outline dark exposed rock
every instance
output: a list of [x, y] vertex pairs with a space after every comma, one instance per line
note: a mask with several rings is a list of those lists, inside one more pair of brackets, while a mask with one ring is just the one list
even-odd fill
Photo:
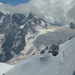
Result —
[[33, 14], [31, 13], [29, 13], [28, 18], [29, 20], [33, 18]]
[[11, 14], [6, 14], [3, 22], [5, 23], [9, 23], [11, 19]]
[[1, 75], [6, 75], [4, 73]]
[[35, 53], [31, 54], [34, 55], [35, 55]]
[[14, 22], [18, 24], [19, 25], [21, 25], [25, 23], [26, 22], [21, 22], [25, 19], [25, 15], [24, 14], [20, 14], [16, 13], [18, 14], [14, 14], [12, 15], [13, 21], [11, 22], [15, 23]]
[[52, 53], [55, 57], [57, 55], [59, 50], [59, 46], [58, 46], [54, 44], [51, 46], [50, 47], [50, 48], [48, 52], [48, 53]]
[[75, 24], [71, 22], [70, 24], [70, 28], [73, 29], [75, 29]]
[[57, 51], [52, 51], [52, 55], [55, 56], [60, 52]]
[[2, 12], [0, 12], [0, 20], [2, 16], [3, 18], [4, 14], [3, 12]]
[[58, 46], [54, 44], [53, 43], [51, 47], [50, 45], [50, 49], [54, 51], [58, 51], [59, 50], [59, 46]]
[[48, 47], [44, 48], [47, 49], [48, 49]]
[[75, 70], [73, 74], [74, 75], [75, 75]]
[[45, 50], [43, 50], [39, 53], [44, 54], [45, 52]]

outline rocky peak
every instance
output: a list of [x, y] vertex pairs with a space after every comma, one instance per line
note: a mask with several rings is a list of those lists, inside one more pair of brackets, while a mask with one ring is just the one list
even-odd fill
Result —
[[19, 25], [25, 24], [24, 23], [23, 19], [24, 20], [25, 19], [25, 15], [23, 14], [16, 13], [12, 15], [13, 22], [12, 20], [13, 24], [14, 22]]
[[75, 29], [75, 25], [72, 21], [70, 24], [70, 28], [73, 29]]
[[2, 18], [5, 14], [2, 12], [0, 12], [0, 18], [1, 20], [1, 16]]
[[33, 14], [30, 12], [28, 16], [28, 18], [29, 20], [33, 18]]

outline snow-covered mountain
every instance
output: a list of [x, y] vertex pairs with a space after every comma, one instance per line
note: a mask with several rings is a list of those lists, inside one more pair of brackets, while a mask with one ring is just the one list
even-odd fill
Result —
[[41, 49], [42, 51], [45, 47], [49, 46], [48, 47], [52, 45], [53, 44], [59, 45], [63, 43], [71, 38], [75, 36], [75, 30], [69, 27], [71, 26], [67, 25], [69, 26], [54, 26], [49, 23], [48, 23], [41, 18], [37, 16], [34, 14], [30, 13], [26, 15], [24, 14], [18, 13], [10, 14], [12, 13], [6, 14], [5, 15], [2, 11], [0, 14], [0, 62], [6, 62], [12, 64], [17, 64], [25, 59], [29, 57], [35, 53], [36, 54], [41, 52]]
[[65, 43], [60, 45], [59, 48], [59, 54], [56, 56], [52, 56], [51, 53], [40, 54], [34, 55], [22, 62], [4, 74], [7, 75], [74, 75], [75, 73], [75, 45], [74, 47], [75, 43], [75, 38], [72, 39], [66, 42]]
[[15, 66], [13, 65], [6, 64], [4, 63], [0, 63], [0, 75], [1, 75], [9, 70]]
[[46, 28], [47, 25], [45, 21], [35, 15], [34, 15], [31, 13], [30, 12], [28, 16], [26, 16], [23, 14], [16, 14], [18, 13], [14, 14], [7, 14], [3, 15], [5, 14], [1, 12], [0, 15], [0, 30], [1, 40], [0, 41], [1, 41], [0, 45], [1, 43], [0, 57], [0, 61], [5, 62], [12, 58], [16, 53], [17, 55], [23, 50], [26, 45], [26, 39], [25, 41], [26, 33], [27, 35], [29, 28], [33, 34], [34, 33], [36, 32], [36, 31], [34, 27], [38, 26], [42, 26], [42, 27]]

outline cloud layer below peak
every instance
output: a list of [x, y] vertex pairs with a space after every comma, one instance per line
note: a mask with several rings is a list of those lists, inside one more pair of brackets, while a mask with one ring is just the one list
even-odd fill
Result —
[[61, 25], [66, 25], [70, 23], [72, 20], [74, 23], [75, 17], [74, 12], [75, 14], [75, 1], [73, 0], [31, 0], [30, 2], [23, 4], [19, 4], [21, 5], [15, 6], [7, 5], [0, 3], [0, 7], [1, 11], [2, 11], [6, 13], [24, 13], [25, 14], [31, 12], [37, 15], [45, 20], [50, 23]]

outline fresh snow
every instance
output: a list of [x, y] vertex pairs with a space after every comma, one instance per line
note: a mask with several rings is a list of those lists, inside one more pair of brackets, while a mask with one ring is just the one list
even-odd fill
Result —
[[[60, 66], [61, 61], [62, 57], [62, 54], [60, 54], [60, 55], [56, 57], [50, 56], [50, 54], [45, 54], [43, 55], [39, 54], [41, 55], [37, 55], [30, 57], [32, 58], [27, 59], [12, 69], [7, 72], [6, 75], [24, 75], [22, 74], [29, 75], [47, 75], [51, 74], [52, 75], [56, 75], [57, 71]], [[57, 59], [58, 59], [58, 60], [57, 61]]]
[[20, 29], [23, 29], [25, 27], [25, 23], [24, 25], [20, 26]]
[[72, 75], [75, 70], [75, 45], [74, 47], [75, 43], [75, 38], [65, 43], [65, 45], [61, 45], [61, 48], [63, 48], [63, 51], [65, 59], [64, 60], [62, 64], [61, 63], [61, 68], [59, 68], [58, 73], [58, 75]]
[[0, 22], [0, 26], [3, 21], [5, 17], [4, 15], [2, 18], [1, 16]]
[[75, 38], [72, 39], [68, 41], [63, 44], [62, 43], [59, 47], [59, 54], [56, 56], [52, 56], [51, 54], [47, 53], [43, 54], [39, 54], [32, 56], [19, 64], [7, 72], [6, 73], [5, 75], [72, 75], [75, 69], [75, 45], [74, 47], [75, 43]]
[[25, 23], [25, 24], [20, 26], [20, 29], [23, 29], [25, 26], [27, 24], [33, 20], [33, 19], [29, 20]]
[[45, 26], [45, 22], [41, 20], [41, 26]]
[[1, 75], [6, 72], [13, 67], [15, 67], [13, 65], [9, 65], [4, 63], [0, 63], [0, 75]]

